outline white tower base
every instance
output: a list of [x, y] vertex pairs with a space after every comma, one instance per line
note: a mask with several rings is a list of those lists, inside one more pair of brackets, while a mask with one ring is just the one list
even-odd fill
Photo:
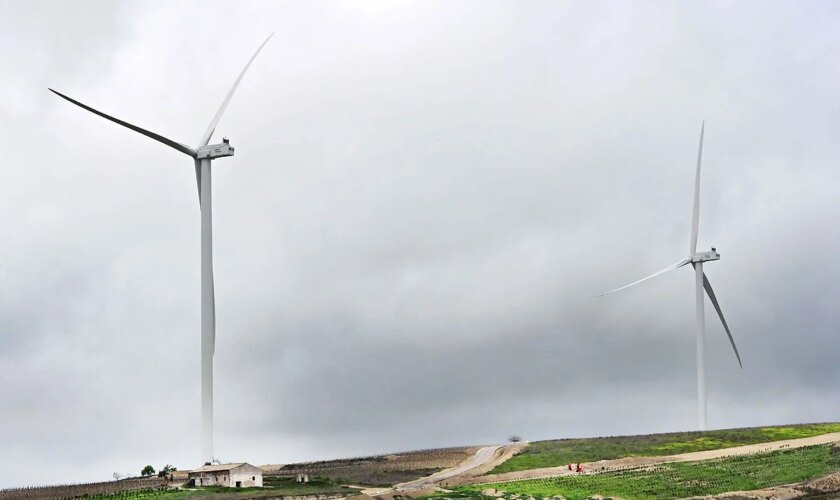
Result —
[[707, 424], [706, 390], [705, 387], [705, 331], [704, 308], [704, 284], [703, 261], [694, 263], [696, 286], [696, 317], [697, 321], [696, 342], [697, 386], [698, 416], [698, 430], [706, 430]]
[[201, 437], [202, 459], [205, 463], [214, 461], [213, 444], [213, 363], [215, 328], [215, 315], [213, 281], [212, 228], [211, 159], [201, 159], [201, 194], [200, 198], [201, 212], [201, 400], [202, 414]]

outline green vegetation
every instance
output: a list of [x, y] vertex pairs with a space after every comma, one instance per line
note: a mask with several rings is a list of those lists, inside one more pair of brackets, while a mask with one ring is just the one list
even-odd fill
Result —
[[627, 499], [654, 499], [679, 498], [700, 495], [711, 495], [732, 491], [752, 490], [785, 484], [795, 483], [826, 475], [840, 470], [840, 447], [833, 445], [818, 445], [802, 448], [695, 462], [668, 463], [655, 466], [639, 467], [588, 474], [562, 476], [550, 478], [471, 486], [458, 488], [454, 494], [443, 494], [435, 496], [451, 498], [479, 498], [483, 490], [490, 488], [505, 492], [505, 499], [510, 500], [516, 495], [527, 495], [539, 498], [561, 495], [570, 500], [586, 498], [593, 495], [615, 496]]
[[562, 466], [571, 463], [588, 462], [634, 456], [659, 456], [718, 449], [765, 442], [801, 438], [840, 431], [840, 423], [825, 423], [767, 427], [734, 429], [699, 432], [689, 432], [635, 436], [629, 436], [541, 441], [530, 443], [522, 452], [503, 463], [489, 473], [494, 474], [531, 469]]
[[303, 495], [321, 493], [356, 493], [360, 489], [343, 486], [327, 478], [315, 477], [311, 477], [309, 483], [297, 483], [295, 477], [272, 476], [264, 476], [264, 487], [270, 487], [276, 492], [281, 492], [286, 495]]
[[379, 470], [367, 468], [360, 468], [355, 470], [351, 469], [335, 471], [320, 471], [321, 474], [329, 475], [329, 477], [343, 484], [348, 484], [383, 487], [410, 481], [431, 475], [444, 469], [439, 468], [435, 468], [404, 470]]
[[149, 489], [145, 490], [142, 490], [104, 495], [87, 495], [80, 498], [103, 499], [136, 499], [155, 498], [162, 497], [167, 499], [172, 498], [182, 498], [184, 495], [177, 496], [174, 494], [179, 493], [175, 490], [159, 489]]
[[343, 486], [326, 479], [318, 478], [312, 478], [309, 483], [297, 483], [294, 477], [264, 476], [264, 487], [242, 488], [232, 488], [215, 486], [195, 488], [180, 490], [168, 489], [147, 490], [86, 497], [100, 499], [132, 499], [159, 498], [163, 500], [172, 500], [186, 498], [210, 498], [225, 499], [275, 497], [286, 495], [329, 494], [333, 493], [352, 494], [358, 492], [358, 489]]
[[177, 468], [173, 466], [170, 464], [166, 464], [165, 466], [158, 471], [158, 476], [162, 478], [166, 477], [173, 472], [177, 471]]
[[389, 486], [427, 476], [442, 469], [455, 466], [475, 453], [478, 448], [470, 447], [422, 450], [374, 456], [293, 464], [287, 464], [275, 470], [280, 474], [291, 475], [302, 473], [327, 478], [339, 483], [372, 486]]

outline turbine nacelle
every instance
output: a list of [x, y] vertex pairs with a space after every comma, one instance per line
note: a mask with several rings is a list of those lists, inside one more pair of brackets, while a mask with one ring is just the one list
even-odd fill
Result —
[[690, 257], [690, 261], [692, 264], [695, 263], [718, 260], [720, 259], [720, 255], [713, 246], [710, 251], [696, 253]]
[[200, 160], [203, 159], [212, 159], [233, 156], [234, 154], [234, 148], [229, 144], [229, 140], [225, 138], [222, 143], [204, 146], [198, 148], [196, 158]]

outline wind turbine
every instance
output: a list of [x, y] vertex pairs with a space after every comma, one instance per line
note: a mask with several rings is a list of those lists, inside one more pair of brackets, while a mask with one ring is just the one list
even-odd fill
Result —
[[190, 147], [106, 114], [71, 98], [52, 89], [49, 90], [64, 99], [82, 108], [102, 117], [160, 142], [193, 158], [199, 197], [201, 216], [201, 392], [202, 424], [201, 429], [202, 459], [204, 463], [214, 461], [213, 444], [213, 360], [215, 348], [215, 302], [212, 247], [212, 218], [211, 161], [215, 159], [234, 155], [234, 149], [226, 138], [219, 144], [208, 144], [229, 102], [246, 71], [274, 33], [272, 33], [258, 48], [239, 75], [195, 148]]
[[704, 288], [716, 311], [728, 336], [740, 367], [743, 368], [739, 354], [733, 338], [711, 285], [703, 270], [703, 262], [720, 260], [720, 255], [713, 246], [710, 251], [702, 252], [697, 252], [697, 243], [699, 224], [699, 202], [701, 163], [704, 133], [704, 121], [701, 127], [700, 140], [697, 160], [689, 256], [653, 274], [634, 282], [616, 289], [597, 295], [602, 296], [628, 288], [670, 271], [677, 269], [690, 263], [694, 268], [695, 275], [696, 317], [696, 357], [697, 379], [698, 415], [698, 425], [700, 430], [705, 430], [707, 417], [705, 379], [705, 328], [704, 305]]

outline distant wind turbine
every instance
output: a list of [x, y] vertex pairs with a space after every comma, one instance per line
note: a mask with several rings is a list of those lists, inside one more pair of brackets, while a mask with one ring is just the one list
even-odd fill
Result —
[[697, 376], [698, 424], [700, 430], [705, 430], [707, 417], [705, 379], [705, 329], [704, 306], [704, 288], [718, 315], [727, 334], [739, 364], [743, 368], [739, 354], [733, 338], [711, 285], [703, 270], [703, 262], [719, 260], [720, 256], [714, 247], [710, 251], [697, 253], [697, 242], [699, 226], [699, 200], [701, 165], [704, 131], [704, 122], [701, 126], [700, 143], [698, 153], [695, 182], [690, 249], [689, 256], [651, 275], [619, 288], [597, 295], [602, 296], [616, 292], [638, 284], [657, 276], [684, 266], [690, 263], [694, 267], [695, 275], [696, 307], [696, 356]]
[[193, 158], [199, 197], [201, 216], [201, 351], [202, 461], [206, 463], [214, 461], [213, 444], [213, 359], [215, 348], [215, 302], [212, 249], [212, 219], [211, 160], [234, 155], [234, 150], [226, 137], [221, 144], [208, 145], [211, 138], [229, 102], [246, 71], [274, 33], [272, 33], [258, 48], [237, 78], [200, 140], [197, 148], [190, 147], [121, 120], [94, 109], [52, 89], [49, 90], [64, 99], [78, 106], [102, 117], [160, 142]]

